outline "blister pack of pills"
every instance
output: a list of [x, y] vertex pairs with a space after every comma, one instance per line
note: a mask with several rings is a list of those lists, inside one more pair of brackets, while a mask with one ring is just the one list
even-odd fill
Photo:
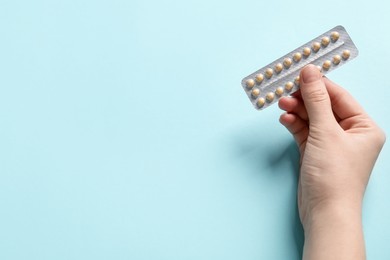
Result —
[[301, 69], [308, 64], [315, 64], [321, 72], [325, 74], [341, 66], [354, 58], [358, 55], [358, 51], [344, 27], [337, 26], [278, 59], [244, 78], [241, 84], [255, 108], [260, 110], [265, 108], [276, 102], [280, 98], [291, 94], [299, 89], [299, 74]]

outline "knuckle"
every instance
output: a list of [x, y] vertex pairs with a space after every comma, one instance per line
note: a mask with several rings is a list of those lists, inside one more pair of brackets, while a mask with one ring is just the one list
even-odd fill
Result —
[[385, 132], [381, 129], [378, 129], [377, 139], [377, 143], [382, 147], [386, 141], [386, 136]]
[[307, 99], [313, 102], [318, 102], [318, 103], [322, 102], [327, 101], [328, 97], [328, 94], [325, 89], [321, 88], [315, 88], [317, 89], [313, 89], [307, 92]]
[[376, 148], [376, 149], [381, 150], [386, 140], [386, 135], [384, 131], [378, 127], [377, 127], [376, 131], [373, 132], [372, 141]]

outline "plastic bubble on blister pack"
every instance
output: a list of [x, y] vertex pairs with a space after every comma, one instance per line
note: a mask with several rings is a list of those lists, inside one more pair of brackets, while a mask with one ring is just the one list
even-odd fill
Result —
[[299, 74], [301, 69], [308, 64], [314, 64], [324, 74], [325, 74], [341, 66], [354, 58], [358, 55], [358, 50], [343, 26], [337, 26], [303, 45], [278, 59], [264, 67], [247, 76], [242, 80], [241, 84], [255, 108], [260, 110], [268, 107], [279, 100], [279, 98], [292, 94], [299, 89]]

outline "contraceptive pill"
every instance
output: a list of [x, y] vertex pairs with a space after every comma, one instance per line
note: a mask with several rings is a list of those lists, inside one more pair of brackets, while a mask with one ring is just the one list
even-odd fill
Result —
[[266, 97], [266, 101], [271, 102], [273, 101], [275, 96], [273, 92], [268, 92], [270, 93], [267, 93]]
[[314, 52], [316, 52], [321, 48], [321, 44], [318, 42], [314, 42], [311, 47], [312, 48]]
[[323, 47], [327, 47], [329, 45], [330, 41], [329, 37], [325, 36], [321, 39], [321, 44]]
[[345, 60], [349, 58], [351, 54], [350, 50], [344, 50], [342, 54], [343, 59], [345, 59]]
[[295, 62], [299, 62], [301, 60], [302, 56], [303, 55], [299, 52], [297, 52], [293, 55], [293, 59]]
[[308, 47], [304, 47], [306, 48], [303, 48], [302, 52], [305, 57], [309, 56], [311, 53], [311, 49]]
[[326, 60], [326, 62], [325, 60], [322, 66], [323, 69], [325, 70], [329, 70], [329, 69], [331, 65], [331, 64], [330, 60]]
[[283, 67], [282, 63], [278, 63], [275, 65], [275, 69], [274, 69], [276, 73], [280, 73], [282, 71]]
[[284, 90], [282, 87], [278, 87], [275, 91], [275, 93], [277, 96], [281, 96], [283, 94]]
[[337, 41], [338, 40], [340, 35], [339, 32], [335, 31], [334, 30], [331, 34], [331, 36], [330, 36], [333, 42]]
[[262, 97], [257, 100], [257, 105], [259, 108], [263, 107], [265, 103], [265, 99]]
[[[263, 74], [259, 73], [260, 74], [255, 75], [255, 80], [259, 85], [264, 79], [264, 78]], [[250, 84], [252, 85], [252, 80]], [[253, 85], [254, 87], [254, 84]]]
[[337, 26], [310, 41], [264, 67], [243, 78], [242, 85], [250, 100], [255, 108], [260, 110], [268, 107], [278, 101], [281, 97], [289, 95], [295, 92], [299, 89], [300, 80], [299, 75], [301, 69], [308, 64], [313, 64], [324, 74], [325, 74], [353, 59], [358, 55], [358, 51], [344, 27]]
[[290, 67], [292, 63], [292, 59], [290, 58], [286, 58], [283, 60], [283, 64], [285, 68], [289, 68]]
[[266, 78], [270, 79], [272, 77], [273, 73], [273, 69], [269, 68], [268, 67], [265, 71], [265, 74]]
[[252, 96], [256, 98], [257, 97], [259, 96], [260, 92], [261, 91], [257, 88], [253, 89], [251, 92]]
[[335, 55], [333, 58], [332, 62], [334, 63], [332, 64], [338, 65], [339, 64], [341, 60], [341, 56], [339, 55]]
[[288, 82], [285, 84], [285, 88], [287, 92], [290, 92], [294, 86], [294, 83], [292, 82]]
[[296, 76], [298, 77], [295, 77], [294, 81], [295, 85], [299, 86], [300, 78], [300, 76]]
[[250, 89], [254, 87], [255, 85], [255, 81], [252, 79], [247, 79], [245, 84], [248, 89]]

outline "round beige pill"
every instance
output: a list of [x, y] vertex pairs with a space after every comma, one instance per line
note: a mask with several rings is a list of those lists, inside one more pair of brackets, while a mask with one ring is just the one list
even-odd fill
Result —
[[350, 51], [348, 50], [344, 50], [342, 54], [343, 59], [345, 59], [345, 60], [349, 58], [350, 56]]
[[300, 61], [302, 57], [301, 53], [298, 52], [293, 55], [293, 59], [295, 62], [299, 62]]
[[255, 96], [255, 98], [259, 96], [260, 92], [260, 90], [256, 88], [254, 89], [253, 89], [251, 93], [254, 98]]
[[292, 89], [294, 85], [293, 82], [287, 82], [285, 85], [286, 92], [287, 91], [291, 91], [291, 89]]
[[332, 41], [335, 42], [339, 39], [340, 35], [339, 32], [335, 31], [334, 30], [331, 34], [331, 36], [330, 36]]
[[264, 75], [260, 73], [256, 75], [255, 78], [256, 81], [259, 85], [264, 79]]
[[341, 56], [339, 55], [335, 55], [333, 58], [332, 62], [334, 63], [332, 64], [338, 65], [339, 64], [341, 60]]
[[307, 57], [311, 54], [311, 49], [307, 47], [303, 48], [303, 54], [306, 58]]
[[295, 85], [299, 86], [300, 76], [297, 76], [294, 80]]
[[246, 87], [249, 89], [253, 88], [255, 84], [255, 81], [252, 79], [247, 79], [245, 85], [246, 83]]
[[282, 87], [278, 87], [275, 91], [275, 93], [277, 96], [281, 96], [283, 94], [284, 90]]
[[327, 47], [330, 42], [330, 41], [329, 37], [326, 36], [322, 38], [321, 41], [322, 46]]
[[280, 63], [278, 63], [276, 64], [274, 70], [275, 68], [276, 73], [280, 73], [283, 69], [283, 65]]
[[257, 106], [261, 108], [262, 107], [263, 107], [265, 103], [265, 99], [263, 98], [259, 98], [257, 102]]
[[292, 63], [292, 59], [290, 58], [285, 58], [283, 62], [283, 65], [287, 68], [289, 68], [290, 67]]
[[322, 67], [323, 69], [328, 70], [330, 68], [331, 64], [332, 63], [328, 60], [327, 60], [323, 63]]
[[319, 42], [315, 42], [312, 44], [312, 48], [314, 52], [316, 52], [321, 48], [321, 44]]
[[269, 68], [267, 68], [265, 72], [265, 75], [268, 79], [272, 77], [273, 73], [273, 69]]
[[268, 102], [272, 102], [274, 100], [274, 96], [275, 96], [273, 92], [269, 92], [268, 94], [267, 92], [266, 99]]

